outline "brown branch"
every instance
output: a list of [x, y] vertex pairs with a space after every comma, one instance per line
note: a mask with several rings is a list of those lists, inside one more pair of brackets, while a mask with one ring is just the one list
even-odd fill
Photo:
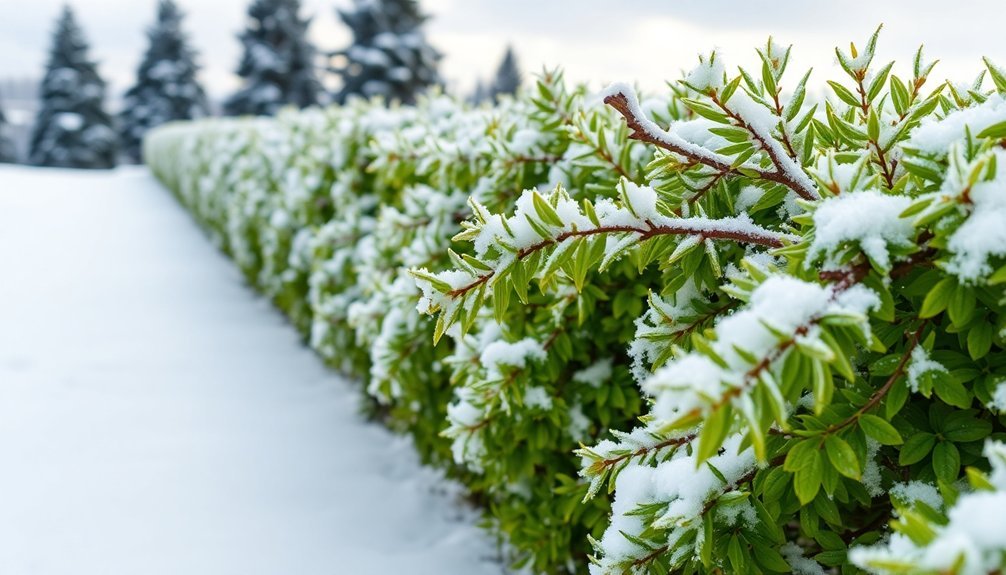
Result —
[[795, 160], [799, 157], [795, 150], [785, 129], [785, 125], [782, 120], [783, 116], [784, 108], [781, 104], [779, 98], [779, 92], [778, 90], [772, 94], [776, 114], [780, 119], [780, 125], [784, 127], [780, 130], [782, 142], [791, 158]]
[[[882, 171], [882, 175], [888, 188], [893, 190], [894, 184], [894, 179], [893, 166], [889, 168], [886, 161], [884, 151], [881, 147], [878, 141], [871, 139], [869, 143], [873, 145], [877, 153], [877, 158], [874, 162], [879, 165]], [[867, 92], [863, 83], [865, 78], [857, 75], [857, 90], [860, 97], [861, 118], [864, 123], [868, 121], [871, 104], [867, 99]]]
[[[653, 124], [647, 119], [638, 117], [626, 94], [621, 91], [604, 97], [604, 102], [619, 112], [625, 120], [630, 131], [630, 138], [645, 142], [711, 167], [719, 171], [736, 173], [738, 171], [729, 159], [703, 149], [680, 144], [669, 138], [654, 133], [648, 124]], [[754, 168], [760, 178], [784, 185], [801, 197], [811, 201], [819, 199], [817, 192], [806, 187], [781, 168], [783, 161], [777, 154], [776, 150], [756, 131], [752, 130], [749, 125], [741, 120], [743, 126], [761, 146], [776, 167], [773, 172]]]
[[[540, 242], [521, 249], [516, 253], [516, 258], [520, 260], [551, 245], [557, 244], [574, 237], [584, 237], [601, 234], [614, 233], [634, 233], [639, 235], [638, 241], [642, 242], [663, 235], [694, 235], [703, 238], [729, 240], [774, 248], [783, 247], [782, 235], [766, 230], [756, 231], [733, 229], [699, 229], [673, 220], [657, 226], [647, 221], [647, 227], [637, 227], [625, 225], [615, 226], [603, 226], [582, 230], [571, 230], [560, 233], [554, 238], [544, 239]], [[453, 289], [445, 294], [453, 298], [461, 296], [485, 283], [496, 274], [494, 270], [478, 277], [473, 283]]]
[[[710, 98], [737, 126], [747, 131], [756, 141], [775, 167], [775, 172], [764, 172], [762, 178], [785, 185], [802, 198], [813, 201], [821, 198], [815, 190], [808, 189], [784, 169], [784, 161], [778, 154], [777, 150], [768, 142], [767, 138], [747, 122], [742, 116], [731, 110], [713, 94]], [[796, 161], [793, 157], [789, 159]]]
[[846, 419], [825, 429], [820, 435], [825, 436], [839, 431], [855, 423], [860, 417], [878, 404], [903, 374], [914, 350], [920, 342], [921, 335], [928, 321], [924, 321], [912, 334], [909, 343], [894, 371], [886, 381], [884, 385], [873, 393], [867, 402]]
[[598, 462], [602, 468], [610, 467], [628, 459], [644, 456], [652, 452], [668, 447], [685, 445], [697, 438], [697, 434], [691, 434], [677, 438], [664, 440], [650, 447], [642, 447], [634, 451], [612, 458], [600, 460]]
[[735, 172], [730, 163], [724, 158], [717, 158], [714, 154], [706, 155], [698, 154], [694, 151], [671, 143], [659, 138], [644, 126], [641, 121], [632, 110], [628, 98], [625, 94], [620, 92], [604, 97], [604, 102], [616, 110], [623, 116], [630, 131], [629, 138], [647, 143], [688, 158], [695, 162], [712, 167], [720, 171]]

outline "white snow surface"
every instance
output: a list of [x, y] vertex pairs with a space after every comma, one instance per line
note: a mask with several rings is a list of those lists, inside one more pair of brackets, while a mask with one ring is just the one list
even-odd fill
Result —
[[502, 572], [492, 542], [474, 524], [478, 516], [460, 502], [460, 489], [419, 464], [409, 442], [358, 416], [357, 388], [326, 370], [276, 311], [242, 284], [238, 271], [211, 245], [172, 198], [142, 169], [95, 173], [15, 168], [0, 168], [0, 461], [0, 573], [32, 575], [177, 575], [486, 574]]

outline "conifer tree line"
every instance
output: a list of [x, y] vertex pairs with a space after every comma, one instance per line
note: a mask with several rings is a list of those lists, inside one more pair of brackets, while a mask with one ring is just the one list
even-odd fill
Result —
[[[237, 36], [243, 50], [235, 71], [241, 86], [221, 103], [220, 112], [228, 116], [271, 115], [288, 106], [303, 108], [316, 105], [343, 104], [356, 97], [380, 99], [386, 103], [414, 104], [421, 93], [444, 86], [438, 68], [442, 55], [427, 40], [423, 28], [428, 19], [417, 0], [353, 0], [350, 7], [337, 10], [338, 18], [349, 28], [352, 38], [348, 46], [332, 51], [317, 49], [307, 36], [313, 18], [302, 9], [301, 0], [249, 0], [244, 30]], [[106, 83], [99, 73], [97, 62], [91, 57], [88, 39], [70, 5], [64, 6], [54, 29], [40, 95], [40, 105], [25, 156], [28, 163], [40, 166], [102, 169], [112, 167], [120, 161], [141, 162], [142, 139], [147, 130], [168, 122], [210, 116], [212, 107], [198, 78], [200, 60], [184, 29], [184, 13], [173, 0], [158, 0], [155, 21], [147, 31], [147, 45], [137, 68], [134, 82], [123, 95], [121, 110], [116, 116], [108, 112]], [[516, 91], [522, 79], [513, 49], [508, 47], [494, 79], [468, 98], [472, 103], [491, 102]], [[0, 101], [0, 162], [15, 162], [18, 155], [11, 139]]]

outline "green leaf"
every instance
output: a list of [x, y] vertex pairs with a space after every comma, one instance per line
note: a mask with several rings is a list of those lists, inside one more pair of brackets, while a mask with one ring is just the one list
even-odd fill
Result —
[[794, 90], [789, 102], [786, 106], [784, 118], [786, 122], [790, 122], [794, 120], [799, 113], [805, 99], [806, 93], [806, 84], [812, 71], [808, 70]]
[[700, 557], [704, 566], [709, 567], [712, 563], [713, 543], [713, 530], [712, 513], [706, 513], [703, 517], [703, 523], [704, 535], [700, 552]]
[[728, 102], [736, 90], [742, 80], [742, 76], [738, 75], [723, 88], [720, 94], [720, 98], [721, 102], [726, 103]]
[[794, 472], [811, 465], [813, 456], [816, 455], [819, 449], [819, 442], [815, 439], [806, 439], [794, 445], [787, 454], [783, 467], [787, 471]]
[[972, 360], [977, 360], [986, 356], [990, 351], [995, 333], [995, 328], [990, 322], [984, 321], [979, 321], [969, 330], [967, 340], [967, 346], [969, 354]]
[[899, 457], [899, 465], [905, 466], [914, 464], [925, 458], [930, 452], [935, 444], [935, 435], [925, 432], [921, 432], [907, 439], [900, 450]]
[[855, 371], [849, 358], [842, 347], [831, 333], [823, 329], [820, 335], [822, 340], [833, 352], [833, 358], [832, 365], [847, 381], [851, 382], [855, 380]]
[[790, 565], [776, 549], [764, 544], [755, 544], [753, 548], [755, 559], [759, 566], [768, 571], [779, 573], [789, 573], [793, 570]]
[[825, 441], [825, 449], [829, 460], [838, 472], [847, 477], [854, 479], [860, 479], [861, 473], [858, 459], [852, 447], [847, 442], [835, 435], [829, 435]]
[[903, 115], [908, 108], [909, 94], [903, 82], [895, 76], [891, 76], [890, 81], [890, 92], [895, 109], [895, 110], [899, 115]]
[[769, 66], [767, 61], [764, 61], [762, 69], [762, 80], [767, 92], [770, 94], [776, 94], [778, 93], [775, 79]]
[[834, 384], [829, 366], [821, 361], [811, 360], [813, 377], [813, 388], [815, 403], [814, 409], [816, 414], [820, 415], [826, 406], [830, 404], [834, 390]]
[[820, 488], [823, 473], [822, 468], [823, 465], [820, 452], [815, 450], [809, 458], [807, 464], [796, 472], [794, 478], [794, 485], [795, 491], [801, 504], [805, 505], [811, 502], [816, 496]]
[[909, 395], [909, 391], [906, 377], [900, 377], [893, 385], [888, 392], [885, 402], [885, 415], [888, 420], [892, 419], [901, 409], [907, 401]]
[[538, 216], [546, 223], [558, 227], [563, 227], [564, 223], [549, 203], [536, 191], [532, 195], [534, 208]]
[[966, 473], [969, 483], [974, 489], [979, 490], [993, 491], [996, 490], [995, 486], [981, 470], [973, 467], [966, 467]]
[[854, 94], [854, 93], [844, 86], [837, 82], [828, 80], [827, 82], [832, 88], [836, 95], [845, 103], [853, 107], [859, 108], [861, 102]]
[[957, 480], [960, 470], [960, 454], [955, 444], [951, 442], [940, 442], [934, 447], [932, 460], [933, 468], [936, 474], [937, 478], [948, 483], [952, 483]]
[[870, 102], [873, 102], [881, 92], [889, 74], [894, 64], [893, 60], [887, 64], [876, 73], [867, 90], [867, 97]]
[[451, 285], [446, 282], [427, 272], [414, 269], [409, 272], [416, 278], [429, 282], [434, 289], [441, 293], [447, 293], [453, 290]]
[[957, 285], [951, 295], [947, 308], [948, 314], [954, 326], [961, 327], [965, 326], [971, 319], [974, 313], [976, 305], [976, 298], [973, 289], [967, 286]]
[[983, 57], [983, 60], [990, 73], [990, 75], [996, 88], [999, 93], [1006, 93], [1006, 74], [987, 57]]
[[501, 326], [504, 322], [505, 315], [508, 309], [511, 293], [511, 288], [508, 280], [494, 285], [492, 292], [492, 296], [494, 309], [494, 318]]
[[989, 277], [987, 281], [989, 285], [998, 285], [1006, 282], [1006, 266], [1001, 267]]
[[933, 383], [934, 389], [938, 397], [948, 404], [964, 409], [969, 408], [972, 400], [971, 396], [962, 383], [961, 383], [949, 373], [944, 371], [934, 371], [930, 373]]
[[691, 110], [700, 116], [720, 124], [728, 124], [729, 121], [726, 115], [719, 111], [700, 101], [687, 98], [682, 98], [682, 102]]
[[949, 304], [956, 285], [956, 280], [949, 277], [941, 280], [931, 289], [925, 298], [918, 316], [924, 318], [930, 318], [942, 312]]
[[887, 421], [877, 416], [870, 414], [862, 414], [859, 419], [859, 425], [867, 435], [874, 439], [883, 445], [899, 445], [903, 443], [903, 439], [896, 429]]
[[945, 426], [941, 433], [946, 439], [958, 443], [972, 442], [982, 440], [989, 436], [992, 432], [993, 427], [990, 422], [982, 419], [976, 419], [967, 412], [958, 412], [948, 417], [945, 423]]
[[1001, 139], [1006, 138], [1006, 121], [989, 126], [977, 134], [977, 138], [984, 138]]
[[871, 141], [878, 142], [880, 137], [880, 123], [879, 118], [875, 110], [871, 108], [868, 116], [867, 127], [867, 133]]
[[712, 411], [706, 419], [700, 437], [696, 456], [698, 464], [706, 461], [718, 451], [730, 429], [733, 419], [733, 414], [730, 405], [725, 405]]
[[727, 554], [733, 573], [743, 573], [748, 572], [745, 566], [746, 553], [744, 551], [738, 535], [731, 535], [727, 549]]

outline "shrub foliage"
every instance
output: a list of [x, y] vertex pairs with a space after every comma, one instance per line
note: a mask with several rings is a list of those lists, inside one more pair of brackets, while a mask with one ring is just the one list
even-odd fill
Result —
[[663, 97], [640, 100], [631, 86], [613, 84], [598, 98], [547, 72], [530, 91], [490, 109], [469, 109], [444, 96], [430, 96], [414, 107], [385, 108], [380, 101], [282, 114], [277, 120], [219, 120], [163, 127], [146, 140], [147, 161], [261, 290], [277, 301], [327, 362], [364, 380], [376, 414], [413, 436], [424, 457], [463, 478], [506, 539], [514, 562], [536, 572], [647, 573], [994, 573], [1003, 567], [1006, 545], [1006, 458], [1001, 411], [1006, 409], [1006, 178], [997, 174], [1006, 135], [1006, 73], [991, 63], [971, 85], [936, 83], [920, 48], [907, 77], [875, 62], [876, 32], [862, 47], [835, 51], [846, 76], [829, 82], [826, 96], [815, 102], [807, 94], [809, 75], [787, 73], [790, 49], [771, 40], [757, 50], [760, 67], [730, 73], [717, 53], [708, 54]]

